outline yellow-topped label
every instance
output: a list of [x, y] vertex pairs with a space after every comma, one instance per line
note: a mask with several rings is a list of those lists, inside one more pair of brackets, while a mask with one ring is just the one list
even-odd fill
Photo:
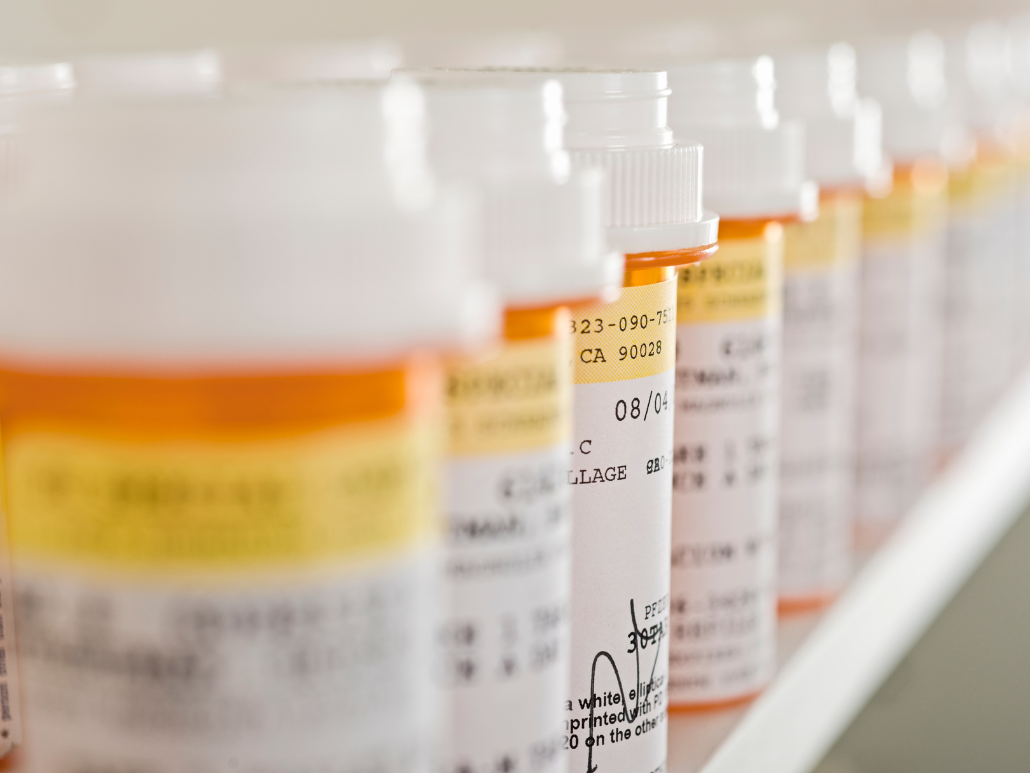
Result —
[[571, 392], [568, 339], [565, 335], [559, 338], [507, 342], [499, 352], [481, 361], [452, 367], [447, 376], [447, 402], [449, 426], [449, 453], [458, 456], [516, 452], [551, 447], [568, 439], [571, 425]]
[[608, 304], [595, 304], [578, 309], [572, 319], [574, 380], [576, 384], [611, 382], [643, 378], [672, 370], [675, 362], [676, 277], [656, 283], [625, 288], [619, 300]]
[[786, 271], [797, 270], [827, 269], [851, 263], [857, 259], [860, 249], [862, 214], [862, 199], [858, 194], [828, 196], [821, 199], [818, 218], [810, 222], [799, 222], [786, 225], [784, 229], [784, 263]]
[[725, 238], [720, 241], [718, 252], [706, 261], [686, 267], [680, 271], [677, 304], [677, 324], [708, 323], [760, 318], [778, 311], [781, 282], [783, 252], [782, 230], [777, 228], [763, 236], [748, 238]]
[[326, 431], [297, 438], [256, 441], [122, 441], [50, 429], [22, 430], [7, 439], [6, 474], [12, 553], [21, 557], [111, 569], [174, 571], [304, 567], [403, 548], [431, 536], [436, 531], [435, 468], [437, 433], [399, 419]]
[[943, 185], [936, 188], [920, 189], [906, 181], [896, 181], [893, 190], [884, 197], [870, 196], [866, 198], [863, 215], [863, 237], [868, 238], [901, 238], [923, 235], [942, 225], [947, 205], [947, 188]]
[[965, 169], [952, 172], [949, 177], [948, 190], [948, 202], [954, 210], [965, 213], [995, 206], [1002, 200], [1015, 180], [1018, 168], [1016, 163], [1009, 164], [998, 158], [976, 160]]

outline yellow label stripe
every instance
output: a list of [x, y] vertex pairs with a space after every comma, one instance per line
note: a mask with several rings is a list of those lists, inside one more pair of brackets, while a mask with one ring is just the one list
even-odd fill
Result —
[[609, 304], [594, 304], [577, 310], [572, 319], [574, 381], [578, 384], [622, 381], [646, 377], [671, 370], [675, 363], [676, 277], [668, 280], [624, 289], [619, 300]]
[[519, 452], [547, 448], [568, 440], [571, 428], [571, 393], [568, 336], [563, 334], [560, 338], [508, 342], [495, 354], [482, 361], [459, 365], [450, 369], [447, 378], [447, 402], [449, 429], [449, 453], [456, 456]]
[[863, 236], [868, 239], [889, 238], [907, 238], [924, 235], [943, 224], [947, 205], [946, 191], [942, 185], [938, 190], [925, 192], [917, 190], [912, 184], [899, 182], [890, 193], [883, 197], [868, 197], [865, 203], [863, 217]]
[[435, 528], [433, 468], [435, 433], [399, 422], [382, 422], [362, 430], [342, 429], [300, 439], [237, 443], [194, 441], [131, 443], [49, 431], [21, 432], [8, 439], [6, 472], [12, 550], [18, 556], [92, 564], [102, 567], [166, 570], [294, 566], [345, 560], [360, 555], [399, 548], [429, 536]]
[[862, 225], [862, 198], [857, 195], [827, 197], [820, 201], [820, 213], [814, 221], [791, 223], [784, 228], [784, 262], [786, 271], [799, 270], [826, 269], [852, 264], [858, 257]]
[[707, 261], [680, 269], [677, 316], [678, 324], [712, 323], [759, 318], [778, 312], [782, 265], [782, 240], [771, 241], [761, 236], [753, 238], [734, 238], [721, 240], [719, 251]]

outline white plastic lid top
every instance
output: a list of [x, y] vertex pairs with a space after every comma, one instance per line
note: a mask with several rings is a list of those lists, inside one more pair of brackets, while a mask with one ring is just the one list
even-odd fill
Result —
[[211, 50], [177, 52], [152, 52], [99, 55], [79, 58], [73, 61], [74, 75], [79, 93], [105, 98], [138, 97], [178, 97], [216, 94], [222, 85], [222, 67], [219, 55]]
[[75, 83], [71, 66], [65, 62], [44, 64], [16, 65], [0, 66], [0, 134], [6, 134], [16, 130], [20, 113], [27, 101], [35, 101], [41, 99], [63, 98], [70, 95]]
[[496, 334], [500, 317], [494, 294], [479, 280], [475, 210], [467, 196], [435, 186], [424, 161], [423, 92], [411, 82], [398, 81], [385, 87], [320, 87], [228, 99], [91, 101], [32, 109], [25, 128], [25, 183], [0, 206], [0, 351], [6, 357], [50, 366], [182, 372], [320, 368], [392, 361], [417, 348], [459, 347]]
[[66, 63], [44, 63], [46, 64], [0, 65], [0, 97], [67, 91], [75, 86], [75, 82], [71, 65]]
[[950, 107], [954, 116], [979, 134], [1000, 138], [1006, 129], [1006, 122], [1013, 116], [1015, 94], [1010, 71], [1010, 39], [1004, 25], [990, 19], [959, 32], [946, 36], [946, 67]]
[[818, 211], [818, 187], [805, 179], [805, 148], [804, 125], [799, 121], [781, 121], [774, 105], [775, 80], [772, 59], [763, 56], [757, 58], [700, 62], [669, 67], [669, 81], [672, 91], [669, 103], [669, 122], [677, 136], [699, 141], [705, 150], [704, 189], [706, 204], [726, 219], [750, 219], [788, 217], [812, 218]]
[[428, 92], [431, 146], [430, 160], [434, 167], [448, 177], [475, 180], [483, 192], [486, 273], [509, 307], [538, 306], [616, 293], [623, 280], [624, 256], [607, 250], [604, 225], [604, 180], [601, 170], [583, 170], [570, 175], [570, 164], [562, 139], [566, 118], [560, 84], [553, 79], [535, 83], [482, 71], [430, 70], [411, 72]]
[[562, 84], [568, 117], [565, 140], [574, 169], [604, 168], [609, 176], [608, 239], [613, 248], [628, 255], [694, 249], [712, 245], [717, 241], [718, 217], [702, 209], [701, 167], [702, 149], [697, 143], [676, 143], [667, 120], [669, 89], [666, 71], [561, 69], [520, 71], [527, 77], [552, 76]]
[[222, 55], [226, 83], [305, 83], [350, 80], [386, 81], [393, 70], [401, 66], [404, 58], [400, 45], [391, 38], [345, 41], [333, 44], [311, 44], [277, 48], [229, 51]]
[[857, 95], [856, 55], [849, 44], [838, 43], [826, 48], [775, 56], [777, 86], [776, 99], [779, 112], [784, 118], [803, 120], [806, 126], [806, 172], [823, 188], [862, 186], [883, 173], [886, 165], [882, 149], [882, 120], [880, 106], [872, 99], [859, 99]]
[[863, 93], [875, 98], [883, 109], [884, 146], [887, 153], [898, 162], [913, 162], [922, 156], [943, 154], [956, 128], [946, 109], [947, 91], [944, 44], [937, 35], [923, 31], [907, 37], [876, 41], [859, 49], [859, 86]]
[[434, 69], [399, 69], [394, 76], [415, 80], [426, 92], [430, 132], [430, 164], [449, 175], [524, 176], [558, 182], [568, 178], [570, 166], [563, 138], [567, 116], [564, 108], [562, 87], [556, 80], [544, 78], [528, 80], [502, 71], [467, 69]]

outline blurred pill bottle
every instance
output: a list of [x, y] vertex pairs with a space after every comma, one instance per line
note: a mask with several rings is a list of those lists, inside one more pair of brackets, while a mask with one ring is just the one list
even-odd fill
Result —
[[1013, 354], [1016, 369], [1024, 368], [1030, 360], [1030, 14], [1024, 14], [1013, 19], [1008, 28], [1009, 44], [1007, 48], [1009, 59], [1009, 70], [1015, 99], [1009, 103], [1005, 117], [1007, 141], [1016, 162], [1015, 179], [1015, 244], [1016, 256], [1014, 285], [1016, 289], [1015, 312], [1014, 320], [1016, 348]]
[[[74, 84], [71, 67], [66, 63], [37, 63], [33, 64], [0, 66], [0, 203], [12, 194], [19, 178], [19, 142], [24, 114], [34, 106], [69, 102]], [[22, 741], [19, 680], [13, 600], [11, 595], [12, 579], [6, 518], [0, 509], [0, 665], [0, 770], [13, 769], [18, 762], [18, 752], [11, 753]]]
[[716, 247], [718, 218], [701, 207], [701, 148], [694, 143], [676, 141], [667, 123], [668, 82], [664, 70], [551, 70], [563, 87], [568, 120], [565, 139], [574, 171], [602, 167], [610, 179], [605, 225], [610, 246], [627, 257], [621, 298], [577, 308], [572, 319], [573, 405], [573, 441], [567, 480], [572, 487], [573, 531], [570, 684], [565, 717], [569, 768], [628, 773], [648, 773], [666, 764], [671, 503], [676, 305], [676, 268], [708, 257]]
[[1020, 273], [1017, 251], [1018, 189], [1019, 159], [1007, 141], [1012, 94], [1006, 53], [1007, 33], [1002, 25], [987, 21], [946, 37], [944, 45], [948, 116], [966, 132], [962, 141], [958, 133], [946, 150], [951, 172], [948, 188], [949, 205], [944, 276], [944, 331], [940, 455], [945, 460], [965, 442], [1006, 386], [1019, 359], [1015, 324], [1022, 302], [1016, 283]]
[[438, 502], [443, 382], [436, 352], [483, 344], [500, 319], [491, 291], [475, 279], [473, 209], [466, 195], [437, 187], [424, 166], [423, 94], [414, 84], [399, 82], [384, 88], [342, 88], [230, 99], [84, 99], [28, 115], [22, 139], [23, 181], [0, 209], [0, 423], [3, 427], [4, 495], [14, 561], [26, 741], [19, 770], [59, 773], [89, 769], [152, 771], [338, 769], [429, 771], [433, 763], [437, 709], [431, 675], [440, 537]]
[[883, 168], [878, 106], [856, 96], [853, 50], [840, 44], [825, 48], [804, 50], [776, 58], [777, 110], [806, 124], [806, 171], [820, 186], [819, 214], [815, 220], [787, 225], [785, 240], [783, 371], [780, 479], [779, 588], [781, 612], [803, 612], [825, 605], [840, 592], [852, 568], [855, 490], [856, 428], [856, 382], [859, 370], [859, 322], [862, 207], [868, 179]]
[[[880, 162], [881, 127], [879, 114], [871, 112], [867, 126], [855, 125], [855, 145], [869, 149], [866, 158], [877, 162], [858, 167], [852, 179], [858, 184], [868, 182], [863, 204], [858, 319], [858, 357], [856, 387], [855, 510], [860, 541], [874, 543], [902, 516], [932, 472], [939, 415], [940, 326], [941, 214], [944, 176], [929, 174], [933, 160], [914, 166], [902, 148], [896, 172]], [[830, 102], [855, 105], [860, 110], [865, 103], [855, 98], [856, 56], [850, 46], [838, 45], [830, 48], [828, 63]], [[879, 89], [870, 73], [870, 93], [895, 99], [888, 89]], [[841, 161], [854, 153], [841, 146]]]
[[672, 543], [672, 575], [669, 696], [671, 708], [710, 709], [754, 697], [774, 675], [777, 602], [776, 572], [784, 224], [815, 216], [819, 190], [804, 178], [804, 127], [799, 121], [781, 121], [774, 104], [775, 81], [770, 57], [680, 64], [670, 68], [670, 124], [677, 136], [704, 146], [704, 202], [720, 215], [719, 251], [708, 261], [681, 269], [678, 281]]
[[570, 306], [618, 294], [623, 278], [623, 256], [607, 250], [603, 218], [603, 175], [597, 168], [573, 173], [563, 143], [565, 115], [561, 85], [555, 80], [465, 70], [404, 72], [417, 79], [427, 92], [431, 164], [444, 177], [472, 181], [479, 189], [483, 206], [485, 277], [495, 285], [505, 309], [503, 344], [488, 354], [448, 366], [445, 389], [449, 430], [444, 495], [447, 532], [445, 578], [448, 604], [440, 638], [443, 644], [442, 678], [448, 701], [450, 733], [444, 751], [443, 770], [454, 773], [470, 770], [529, 770], [565, 773], [565, 704], [568, 685], [571, 548], [570, 486], [566, 484], [572, 425]]

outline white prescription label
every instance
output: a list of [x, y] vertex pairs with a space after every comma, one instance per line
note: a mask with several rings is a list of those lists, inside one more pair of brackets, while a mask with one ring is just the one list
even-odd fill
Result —
[[[856, 509], [859, 531], [867, 541], [875, 541], [905, 513], [933, 472], [939, 433], [941, 338], [939, 307], [944, 244], [940, 211], [941, 195], [925, 196], [900, 182], [885, 199], [866, 199], [861, 277], [856, 449]], [[898, 217], [898, 210], [911, 213], [908, 217]]]
[[1013, 328], [1018, 317], [1015, 311], [1021, 300], [1018, 295], [1018, 260], [1026, 260], [1015, 252], [1018, 242], [1012, 204], [1001, 197], [998, 170], [975, 165], [964, 174], [957, 175], [952, 188], [952, 208], [949, 214], [946, 258], [944, 270], [944, 360], [942, 410], [942, 444], [945, 452], [955, 451], [969, 436], [1004, 388], [1012, 370], [1020, 360], [1019, 349], [1023, 335]]
[[454, 368], [449, 375], [448, 392], [451, 426], [451, 455], [446, 466], [445, 505], [448, 532], [446, 567], [448, 610], [442, 633], [444, 652], [442, 676], [450, 710], [444, 769], [452, 773], [491, 773], [495, 771], [564, 773], [563, 706], [568, 686], [568, 610], [570, 583], [570, 489], [566, 481], [571, 400], [568, 346], [564, 338], [507, 342], [500, 352], [484, 361]]
[[575, 367], [573, 448], [568, 473], [573, 499], [573, 569], [571, 669], [564, 744], [568, 751], [569, 773], [649, 773], [665, 770], [667, 729], [668, 622], [676, 280], [625, 289], [619, 302], [591, 307], [576, 314], [573, 356]]
[[399, 773], [422, 769], [431, 752], [427, 729], [433, 710], [423, 683], [431, 666], [410, 636], [430, 604], [433, 566], [413, 557], [318, 582], [285, 577], [273, 584], [236, 588], [174, 588], [68, 576], [18, 566], [19, 632], [29, 717], [22, 769], [36, 773], [78, 773], [83, 770], [142, 771], [149, 773], [305, 773], [320, 769], [358, 773], [371, 769]]
[[0, 759], [22, 742], [20, 676], [16, 641], [14, 607], [15, 594], [13, 585], [7, 534], [6, 517], [0, 511]]
[[432, 681], [432, 637], [438, 585], [438, 523], [434, 505], [436, 432], [420, 420], [401, 417], [284, 436], [124, 439], [64, 426], [22, 424], [6, 435], [5, 464], [25, 705], [24, 769], [33, 773], [80, 773], [85, 770], [160, 773], [308, 773], [314, 770], [401, 773], [431, 769], [437, 712]]
[[673, 706], [719, 703], [752, 695], [770, 680], [775, 668], [777, 480], [777, 444], [782, 242], [778, 225], [776, 238], [723, 239], [715, 258], [682, 271], [679, 292], [676, 375], [670, 664], [670, 701]]
[[778, 573], [781, 604], [801, 608], [825, 602], [840, 590], [850, 573], [853, 524], [853, 492], [854, 384], [857, 355], [858, 253], [860, 248], [861, 200], [858, 195], [826, 197], [821, 203], [819, 218], [811, 223], [794, 223], [785, 228], [785, 263], [781, 411], [779, 549]]

